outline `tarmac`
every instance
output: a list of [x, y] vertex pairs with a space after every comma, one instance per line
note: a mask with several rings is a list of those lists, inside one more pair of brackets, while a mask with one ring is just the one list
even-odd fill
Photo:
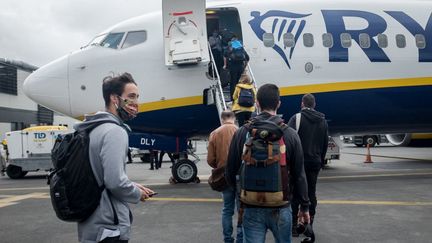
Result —
[[[371, 149], [373, 163], [364, 164], [366, 149], [345, 144], [341, 151], [341, 159], [332, 161], [328, 167], [320, 173], [317, 188], [319, 202], [314, 230], [319, 243], [351, 242], [432, 242], [432, 189], [432, 148], [395, 147], [388, 145], [379, 146]], [[150, 164], [140, 162], [139, 158], [135, 158], [133, 163], [127, 165], [127, 172], [130, 179], [152, 188], [160, 194], [148, 201], [131, 206], [134, 219], [130, 242], [179, 242], [223, 242], [222, 237], [221, 217], [222, 201], [220, 193], [212, 191], [206, 182], [211, 170], [206, 161], [206, 142], [200, 142], [197, 149], [201, 162], [197, 163], [201, 183], [178, 184], [172, 185], [167, 182], [172, 173], [167, 155], [160, 170], [149, 170]], [[50, 201], [44, 172], [28, 173], [24, 179], [14, 180], [0, 176], [0, 243], [28, 242], [78, 242], [76, 224], [63, 222], [56, 218]], [[266, 242], [274, 242], [272, 235], [268, 232]], [[292, 242], [297, 243], [303, 238], [294, 238]]]

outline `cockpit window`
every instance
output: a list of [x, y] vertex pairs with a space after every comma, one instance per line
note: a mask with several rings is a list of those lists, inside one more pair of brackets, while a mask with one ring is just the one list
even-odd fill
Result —
[[99, 45], [102, 41], [107, 36], [106, 32], [105, 34], [102, 34], [94, 38], [89, 44], [90, 45]]
[[116, 49], [118, 48], [121, 41], [123, 37], [124, 33], [109, 33], [106, 37], [100, 44], [102, 47], [113, 48], [111, 49]]
[[128, 32], [128, 33], [122, 46], [122, 48], [127, 48], [141, 43], [145, 42], [147, 38], [147, 34], [146, 31], [134, 31], [132, 32]]

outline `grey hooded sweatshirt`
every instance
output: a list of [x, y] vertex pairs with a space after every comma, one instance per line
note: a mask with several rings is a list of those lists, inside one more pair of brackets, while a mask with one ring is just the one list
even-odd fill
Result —
[[[94, 115], [87, 116], [83, 123], [75, 125], [74, 129], [78, 131], [82, 130], [102, 121], [110, 121], [115, 123], [105, 123], [98, 126], [90, 132], [90, 143], [89, 153], [91, 166], [97, 181], [100, 186], [105, 185], [106, 190], [103, 191], [100, 204], [91, 216], [85, 221], [78, 224], [78, 235], [79, 241], [83, 243], [98, 242], [107, 236], [112, 237], [120, 236], [120, 240], [129, 240], [132, 220], [128, 203], [138, 203], [142, 194], [139, 189], [127, 176], [125, 171], [128, 146], [128, 138], [127, 129], [130, 129], [119, 118], [112, 114], [107, 112], [99, 112]], [[114, 215], [111, 204], [112, 203], [118, 216], [119, 224], [114, 225]], [[111, 202], [109, 197], [107, 190], [111, 192]]]

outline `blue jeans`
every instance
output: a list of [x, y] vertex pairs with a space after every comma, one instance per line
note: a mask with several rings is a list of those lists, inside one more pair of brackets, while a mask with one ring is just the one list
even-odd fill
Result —
[[[223, 199], [222, 220], [222, 224], [224, 240], [225, 243], [234, 243], [234, 238], [232, 237], [233, 233], [233, 229], [232, 216], [233, 218], [235, 208], [239, 209], [239, 196], [235, 189], [231, 187], [222, 192]], [[243, 242], [243, 238], [242, 227], [241, 225], [237, 225], [237, 242]]]
[[291, 243], [292, 219], [292, 214], [291, 207], [286, 207], [278, 209], [266, 208], [245, 208], [243, 219], [243, 223], [244, 243], [265, 243], [266, 234], [268, 229], [272, 232], [276, 243]]

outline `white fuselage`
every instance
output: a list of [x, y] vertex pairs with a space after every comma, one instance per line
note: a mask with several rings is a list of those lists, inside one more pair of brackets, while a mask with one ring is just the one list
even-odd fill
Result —
[[[305, 93], [317, 94], [318, 109], [326, 113], [334, 132], [373, 130], [399, 131], [416, 130], [427, 130], [432, 128], [431, 102], [432, 88], [432, 62], [429, 58], [432, 45], [432, 3], [412, 1], [378, 2], [370, 1], [251, 1], [210, 2], [206, 9], [220, 10], [222, 6], [237, 9], [240, 19], [242, 41], [250, 57], [250, 63], [258, 86], [267, 83], [273, 83], [281, 87], [282, 107], [286, 119], [299, 109], [299, 97]], [[39, 103], [74, 118], [103, 109], [101, 86], [102, 79], [109, 75], [127, 72], [132, 74], [140, 89], [140, 119], [131, 125], [138, 130], [166, 133], [182, 133], [182, 127], [188, 127], [186, 134], [205, 133], [217, 126], [217, 111], [202, 105], [202, 91], [215, 83], [204, 75], [208, 68], [206, 63], [190, 66], [169, 68], [165, 66], [163, 34], [162, 12], [156, 12], [125, 21], [103, 32], [112, 33], [145, 30], [148, 34], [145, 42], [131, 47], [114, 49], [96, 45], [86, 47], [43, 67], [31, 75], [26, 82], [25, 93]], [[285, 47], [284, 35], [287, 31], [298, 36], [294, 47]], [[264, 32], [273, 34], [276, 45], [266, 48], [261, 37]], [[346, 48], [341, 47], [341, 33], [351, 33], [351, 46]], [[326, 32], [332, 34], [333, 42], [331, 48], [323, 46], [323, 36]], [[424, 49], [416, 46], [416, 37], [414, 33], [421, 33], [426, 41]], [[378, 33], [387, 35], [388, 44], [385, 48], [378, 45]], [[358, 34], [368, 34], [369, 47], [361, 47]], [[305, 34], [313, 34], [313, 46], [307, 47], [304, 42]], [[396, 35], [404, 35], [406, 47], [397, 47]], [[208, 121], [208, 125], [200, 125], [194, 130], [191, 123]], [[175, 119], [166, 121], [172, 111], [172, 115]], [[363, 119], [369, 114], [376, 119]], [[422, 99], [416, 102], [407, 98]], [[419, 121], [416, 116], [423, 114]], [[419, 88], [423, 93], [416, 93]], [[214, 115], [208, 115], [214, 110]]]

